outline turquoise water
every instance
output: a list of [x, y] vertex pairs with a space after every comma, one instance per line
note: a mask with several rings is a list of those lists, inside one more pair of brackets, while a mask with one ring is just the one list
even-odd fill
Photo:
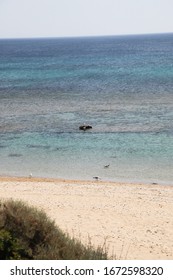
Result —
[[[103, 180], [109, 180], [118, 181], [127, 180], [139, 182], [143, 181], [150, 182], [172, 182], [173, 178], [172, 167], [171, 163], [173, 158], [173, 138], [171, 135], [148, 133], [84, 133], [53, 133], [48, 135], [37, 133], [25, 133], [13, 135], [5, 135], [1, 139], [1, 144], [0, 148], [1, 156], [0, 167], [1, 171], [1, 175], [27, 176], [31, 173], [36, 176], [57, 178], [90, 179], [94, 176], [99, 176]], [[109, 168], [104, 168], [105, 164], [110, 164]]]
[[[0, 40], [0, 175], [27, 176], [31, 173], [35, 176], [58, 178], [81, 179], [91, 179], [95, 176], [99, 176], [102, 180], [144, 182], [156, 182], [173, 183], [173, 38], [173, 34], [163, 34], [161, 35], [129, 36], [89, 38], [16, 40]], [[92, 130], [83, 132], [79, 130], [79, 124], [88, 123], [93, 126]], [[106, 164], [110, 164], [109, 168], [104, 168]]]

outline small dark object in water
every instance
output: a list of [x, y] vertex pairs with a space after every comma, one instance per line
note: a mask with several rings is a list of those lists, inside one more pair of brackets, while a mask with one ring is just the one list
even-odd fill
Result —
[[93, 126], [89, 125], [84, 124], [84, 125], [79, 126], [79, 130], [84, 130], [84, 131], [88, 129], [92, 129], [92, 127]]
[[21, 154], [15, 153], [11, 153], [7, 156], [12, 157], [21, 157], [23, 155]]

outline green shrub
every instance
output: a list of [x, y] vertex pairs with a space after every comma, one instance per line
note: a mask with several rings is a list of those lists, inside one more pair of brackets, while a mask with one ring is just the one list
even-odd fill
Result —
[[30, 207], [20, 201], [15, 201], [11, 200], [0, 204], [0, 259], [29, 259], [34, 260], [38, 259], [43, 260], [45, 259], [50, 260], [68, 260], [107, 259], [107, 254], [100, 248], [94, 249], [91, 245], [85, 246], [81, 244], [81, 242], [71, 238], [55, 225], [55, 223], [49, 219], [43, 211], [38, 211], [35, 207]]
[[4, 230], [0, 230], [0, 260], [18, 260], [27, 258], [24, 248], [21, 247], [18, 241], [18, 240], [13, 237], [8, 231]]

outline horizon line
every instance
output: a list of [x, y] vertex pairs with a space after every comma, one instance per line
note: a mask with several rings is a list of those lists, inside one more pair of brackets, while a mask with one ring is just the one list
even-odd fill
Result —
[[115, 34], [91, 35], [81, 35], [63, 36], [42, 36], [24, 37], [0, 37], [0, 40], [18, 40], [27, 39], [25, 40], [34, 39], [64, 39], [81, 38], [86, 38], [103, 37], [120, 37], [131, 36], [154, 35], [160, 35], [173, 34], [173, 32], [157, 32], [155, 33], [135, 33], [119, 34]]

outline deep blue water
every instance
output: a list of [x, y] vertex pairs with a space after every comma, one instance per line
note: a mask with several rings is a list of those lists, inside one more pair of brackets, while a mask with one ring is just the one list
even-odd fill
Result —
[[[173, 182], [173, 41], [173, 34], [78, 38], [0, 40], [0, 175], [28, 176], [32, 172], [34, 176], [91, 179], [95, 176], [99, 176], [102, 180], [126, 181]], [[79, 131], [79, 125], [85, 123], [93, 125], [92, 131]], [[110, 164], [109, 168], [104, 168], [105, 164]]]

